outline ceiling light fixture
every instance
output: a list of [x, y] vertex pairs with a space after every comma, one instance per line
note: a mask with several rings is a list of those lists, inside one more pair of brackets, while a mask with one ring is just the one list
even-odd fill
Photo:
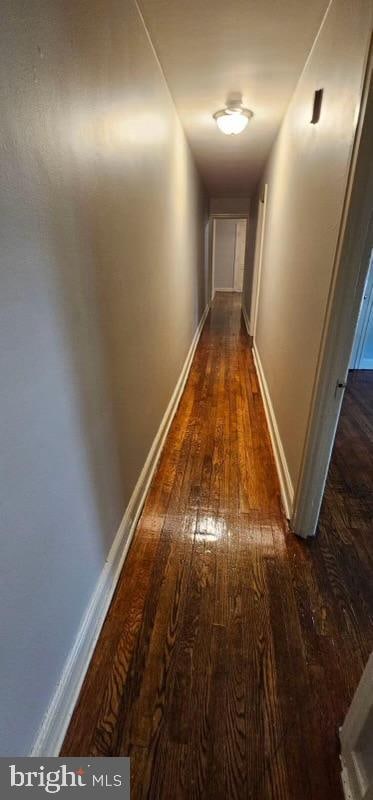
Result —
[[218, 111], [213, 114], [215, 120], [220, 131], [227, 135], [239, 135], [247, 127], [249, 120], [253, 117], [253, 113], [251, 110], [237, 106], [227, 106], [226, 108]]

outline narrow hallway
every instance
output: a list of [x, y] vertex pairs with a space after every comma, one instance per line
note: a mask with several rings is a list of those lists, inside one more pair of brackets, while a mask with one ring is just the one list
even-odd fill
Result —
[[369, 619], [351, 582], [344, 585], [345, 560], [336, 560], [324, 535], [307, 545], [289, 533], [280, 508], [279, 488], [249, 343], [242, 321], [240, 294], [217, 294], [203, 330], [185, 390], [170, 431], [63, 747], [62, 755], [131, 755], [132, 798], [256, 798], [332, 800], [342, 797], [339, 774], [337, 733], [369, 652]]

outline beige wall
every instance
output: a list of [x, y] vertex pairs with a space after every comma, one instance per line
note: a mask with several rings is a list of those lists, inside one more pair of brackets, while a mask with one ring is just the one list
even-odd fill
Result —
[[204, 193], [176, 113], [134, 2], [115, 0], [75, 0], [74, 4], [59, 0], [3, 0], [0, 61], [2, 136], [0, 341], [1, 510], [2, 542], [0, 594], [2, 657], [0, 671], [1, 710], [0, 753], [21, 755], [28, 751], [60, 675], [127, 504], [177, 380], [207, 299], [203, 260], [204, 228], [207, 217]]
[[[345, 191], [371, 24], [371, 3], [367, 0], [334, 0], [295, 92], [269, 159], [261, 184], [268, 183], [268, 200], [256, 344], [266, 379], [288, 467], [294, 488], [299, 474], [329, 288]], [[310, 124], [314, 90], [324, 88], [324, 96], [320, 122], [316, 125]], [[245, 281], [246, 310], [250, 312], [250, 291], [253, 250]]]
[[209, 203], [210, 214], [235, 214], [244, 216], [248, 216], [250, 205], [250, 199], [247, 197], [211, 197]]

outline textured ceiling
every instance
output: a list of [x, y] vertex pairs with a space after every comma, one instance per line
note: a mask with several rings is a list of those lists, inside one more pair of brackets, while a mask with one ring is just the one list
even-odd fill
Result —
[[[207, 188], [212, 196], [237, 196], [250, 194], [260, 174], [288, 103], [318, 30], [327, 6], [326, 0], [205, 0], [140, 0], [139, 4], [185, 130]], [[244, 105], [253, 110], [255, 116], [244, 133], [236, 137], [225, 136], [219, 132], [212, 117], [213, 112], [224, 106], [231, 92], [241, 94]]]

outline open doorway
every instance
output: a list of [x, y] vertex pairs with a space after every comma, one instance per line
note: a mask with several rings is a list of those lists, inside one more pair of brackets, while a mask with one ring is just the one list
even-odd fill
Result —
[[362, 371], [373, 371], [373, 251], [372, 251], [359, 314], [350, 364], [350, 370], [355, 372]]
[[[356, 593], [362, 604], [365, 588], [369, 599], [372, 593], [372, 577], [371, 562], [373, 551], [373, 400], [373, 253], [372, 249], [360, 308], [343, 401], [326, 482], [319, 520], [318, 529], [325, 544], [332, 540], [337, 560], [348, 549], [349, 572], [351, 583], [347, 590]], [[373, 797], [373, 657], [372, 653], [351, 703], [344, 723], [340, 730], [342, 779], [346, 797], [361, 798]]]
[[[306, 442], [300, 478], [297, 488], [291, 524], [293, 531], [304, 538], [314, 535], [325, 522], [325, 508], [334, 508], [341, 524], [351, 528], [354, 524], [351, 514], [362, 508], [361, 501], [368, 502], [367, 515], [359, 524], [364, 525], [364, 519], [371, 524], [373, 509], [373, 478], [369, 486], [365, 482], [365, 473], [373, 474], [373, 396], [370, 348], [373, 344], [372, 321], [371, 257], [373, 245], [373, 161], [371, 144], [373, 140], [373, 83], [372, 72], [373, 60], [371, 54], [368, 65], [353, 154], [337, 253], [332, 289], [330, 293]], [[351, 501], [349, 509], [343, 508], [346, 497]]]
[[232, 217], [223, 215], [213, 217], [212, 226], [212, 298], [216, 291], [234, 292], [242, 292], [244, 271], [247, 225], [247, 217]]
[[320, 515], [318, 529], [324, 531], [332, 525], [335, 535], [345, 538], [347, 530], [352, 538], [357, 537], [360, 544], [364, 545], [364, 536], [371, 540], [373, 512], [373, 312], [372, 308], [373, 282], [372, 252], [369, 261], [369, 267], [361, 305], [338, 424], [328, 472]]

